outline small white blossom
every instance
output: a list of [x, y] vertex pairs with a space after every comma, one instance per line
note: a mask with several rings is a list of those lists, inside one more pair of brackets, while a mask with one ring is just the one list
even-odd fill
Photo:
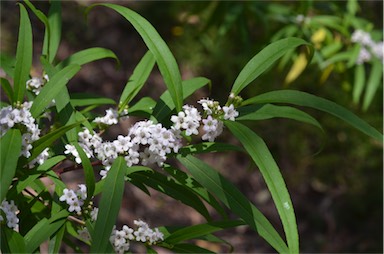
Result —
[[238, 110], [237, 112], [234, 108], [234, 106], [232, 103], [229, 107], [225, 106], [223, 107], [224, 115], [224, 119], [227, 120], [235, 121], [235, 118], [239, 115]]
[[77, 231], [78, 234], [80, 239], [82, 239], [84, 241], [90, 241], [91, 239], [91, 237], [87, 228], [85, 227], [82, 228], [78, 230]]
[[[0, 210], [2, 210], [5, 214], [6, 218], [7, 226], [18, 232], [19, 230], [19, 224], [18, 226], [19, 220], [17, 216], [17, 215], [19, 211], [13, 200], [12, 200], [9, 202], [5, 200], [3, 200], [0, 206]], [[4, 219], [2, 216], [1, 217], [0, 221], [3, 221]]]
[[367, 62], [371, 60], [371, 54], [366, 48], [362, 47], [360, 50], [358, 57], [356, 61], [357, 64], [363, 64], [361, 63]]
[[99, 117], [95, 118], [93, 122], [100, 124], [111, 125], [117, 124], [118, 122], [118, 114], [117, 110], [111, 108], [106, 110], [106, 115], [102, 117]]

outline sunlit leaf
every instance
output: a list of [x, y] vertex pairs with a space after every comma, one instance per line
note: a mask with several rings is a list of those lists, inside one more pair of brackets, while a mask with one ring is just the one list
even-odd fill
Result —
[[30, 21], [28, 15], [27, 11], [23, 5], [19, 3], [20, 9], [20, 24], [19, 28], [18, 41], [16, 55], [16, 60], [14, 74], [14, 101], [18, 101], [22, 102], [23, 100], [26, 88], [26, 82], [29, 78], [29, 73], [31, 68], [32, 62], [33, 47], [32, 36], [32, 29]]
[[284, 180], [276, 163], [264, 141], [255, 133], [247, 127], [237, 122], [227, 121], [224, 123], [242, 144], [258, 167], [262, 175], [271, 194], [281, 219], [284, 229], [290, 253], [299, 253], [299, 248], [298, 231], [292, 202]]
[[113, 163], [106, 177], [105, 182], [103, 187], [101, 199], [99, 205], [99, 210], [97, 219], [95, 223], [94, 234], [90, 237], [92, 237], [91, 253], [105, 253], [106, 250], [109, 243], [109, 239], [114, 225], [115, 225], [117, 216], [120, 209], [124, 188], [124, 176], [126, 172], [127, 168], [126, 162], [123, 157], [118, 157]]
[[86, 12], [89, 12], [93, 7], [101, 5], [113, 9], [129, 21], [136, 29], [155, 58], [160, 71], [173, 101], [178, 111], [181, 110], [182, 106], [183, 93], [182, 88], [181, 77], [178, 66], [174, 57], [166, 44], [152, 25], [144, 18], [135, 12], [125, 7], [113, 4], [96, 4], [89, 7]]
[[366, 122], [354, 114], [350, 111], [339, 105], [333, 102], [323, 98], [307, 93], [299, 91], [289, 90], [282, 90], [278, 91], [274, 91], [262, 94], [249, 99], [243, 102], [243, 106], [244, 105], [263, 103], [287, 103], [296, 105], [309, 107], [326, 112], [335, 116], [339, 118], [367, 135], [380, 141], [384, 140], [383, 139], [383, 135], [378, 131]]
[[265, 71], [281, 57], [292, 49], [302, 45], [306, 45], [310, 49], [311, 53], [309, 54], [311, 59], [313, 50], [309, 43], [301, 39], [292, 37], [279, 40], [270, 44], [262, 50], [249, 61], [242, 70], [239, 74], [234, 83], [232, 88], [232, 92], [236, 95], [240, 93], [240, 92], [260, 75]]

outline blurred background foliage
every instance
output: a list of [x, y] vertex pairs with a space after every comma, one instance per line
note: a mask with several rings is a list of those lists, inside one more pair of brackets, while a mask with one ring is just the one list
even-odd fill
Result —
[[[316, 53], [311, 63], [306, 63], [305, 51], [298, 50], [282, 58], [281, 62], [256, 80], [253, 85], [243, 91], [242, 96], [246, 98], [265, 92], [280, 89], [293, 89], [305, 91], [333, 101], [351, 110], [379, 130], [383, 131], [383, 105], [382, 60], [378, 61], [380, 65], [379, 74], [373, 73], [375, 58], [360, 65], [356, 62], [360, 48], [351, 41], [352, 33], [358, 29], [368, 32], [375, 42], [383, 40], [383, 1], [298, 1], [193, 1], [172, 2], [130, 1], [111, 1], [130, 7], [150, 21], [166, 41], [177, 59], [184, 79], [194, 76], [204, 76], [210, 79], [214, 88], [210, 91], [201, 91], [194, 99], [206, 96], [225, 102], [231, 86], [242, 67], [259, 51], [274, 40], [289, 36], [296, 36], [313, 43]], [[383, 252], [383, 144], [374, 141], [331, 116], [308, 110], [323, 126], [326, 132], [325, 136], [313, 127], [282, 119], [276, 119], [259, 122], [254, 128], [266, 141], [281, 169], [294, 203], [299, 229], [302, 252]], [[146, 50], [140, 38], [129, 24], [105, 9], [96, 10], [86, 19], [81, 19], [83, 10], [93, 1], [64, 1], [63, 6], [63, 41], [59, 49], [58, 58], [62, 60], [71, 53], [93, 46], [111, 48], [121, 60], [121, 68], [117, 71], [113, 62], [104, 61], [86, 66], [69, 86], [70, 90], [95, 93], [117, 100], [129, 74]], [[278, 217], [259, 174], [246, 158], [234, 154], [221, 159], [216, 157], [206, 158], [225, 174], [230, 176], [240, 188], [278, 226]], [[1, 51], [15, 52], [16, 39], [15, 33], [18, 24], [17, 15], [5, 15], [18, 10], [14, 2], [1, 1]], [[228, 241], [234, 243], [236, 252], [264, 252], [273, 251], [247, 231], [241, 230], [227, 235]], [[156, 98], [165, 87], [156, 70], [143, 93]], [[41, 52], [43, 26], [32, 16], [36, 55]], [[131, 200], [124, 206], [137, 212], [149, 210], [137, 206], [152, 206], [137, 199], [137, 204]], [[374, 87], [368, 88], [370, 75], [380, 76]], [[48, 10], [47, 3], [38, 1], [34, 4], [42, 10]], [[183, 218], [176, 214], [171, 219], [168, 212], [167, 221], [176, 220], [183, 224]], [[357, 66], [363, 66], [365, 76], [357, 78]], [[356, 92], [356, 79], [364, 79], [359, 86], [361, 91]], [[157, 215], [161, 224], [166, 220]], [[364, 98], [370, 88], [369, 99]], [[36, 66], [35, 74], [42, 71]]]

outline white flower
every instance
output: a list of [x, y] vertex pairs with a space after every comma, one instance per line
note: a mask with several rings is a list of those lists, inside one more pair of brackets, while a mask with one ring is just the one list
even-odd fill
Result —
[[44, 82], [41, 78], [35, 77], [33, 77], [33, 78], [27, 81], [26, 84], [26, 88], [31, 91], [35, 94], [38, 95], [40, 92], [44, 84]]
[[117, 124], [118, 122], [118, 114], [117, 110], [111, 108], [106, 110], [106, 115], [103, 117], [99, 117], [95, 118], [93, 122], [100, 124], [110, 125]]
[[237, 112], [234, 108], [234, 106], [232, 103], [229, 107], [225, 106], [223, 107], [224, 115], [224, 119], [228, 120], [228, 119], [232, 121], [235, 121], [235, 117], [237, 117], [239, 115], [238, 110]]
[[363, 64], [361, 63], [367, 62], [371, 60], [371, 54], [366, 48], [362, 47], [360, 50], [358, 57], [356, 61], [357, 64]]
[[351, 41], [357, 43], [359, 43], [365, 46], [368, 46], [372, 44], [372, 39], [369, 33], [359, 29], [354, 31], [351, 37]]
[[78, 234], [80, 239], [84, 240], [85, 241], [90, 241], [91, 239], [91, 237], [87, 228], [85, 227], [82, 228], [78, 230], [77, 231]]
[[44, 149], [35, 159], [34, 159], [30, 162], [28, 164], [29, 168], [33, 168], [36, 164], [37, 162], [40, 166], [41, 165], [48, 159], [49, 155], [48, 150], [49, 152], [49, 148]]
[[208, 116], [207, 119], [203, 119], [203, 125], [204, 123], [203, 129], [205, 132], [206, 133], [202, 136], [202, 140], [207, 140], [211, 142], [213, 142], [217, 136], [218, 136], [222, 133], [223, 129], [223, 122], [220, 121], [216, 119], [214, 119], [210, 116]]
[[[0, 206], [0, 210], [1, 210], [5, 213], [7, 225], [10, 229], [11, 228], [16, 231], [19, 231], [19, 224], [18, 226], [19, 220], [17, 216], [17, 215], [19, 211], [13, 200], [12, 200], [9, 202], [5, 200], [3, 200]], [[3, 221], [4, 219], [2, 216], [1, 217], [0, 221]]]
[[96, 207], [94, 207], [90, 214], [91, 215], [91, 219], [92, 221], [96, 221], [97, 219], [99, 209]]
[[62, 201], [72, 200], [75, 196], [76, 198], [76, 195], [74, 191], [72, 190], [70, 190], [66, 188], [63, 190], [63, 194], [64, 195], [60, 196], [59, 200]]
[[79, 186], [79, 191], [78, 189], [76, 193], [78, 197], [79, 198], [83, 200], [86, 200], [87, 196], [87, 192], [86, 185], [82, 184], [77, 185]]
[[372, 42], [371, 48], [370, 48], [373, 55], [377, 57], [378, 59], [383, 60], [384, 49], [383, 42], [384, 41], [379, 41], [381, 42], [373, 43]]
[[75, 146], [70, 144], [66, 144], [65, 146], [66, 150], [63, 152], [66, 154], [72, 154], [75, 158], [76, 163], [79, 164], [82, 162], [80, 157], [78, 151], [77, 151]]

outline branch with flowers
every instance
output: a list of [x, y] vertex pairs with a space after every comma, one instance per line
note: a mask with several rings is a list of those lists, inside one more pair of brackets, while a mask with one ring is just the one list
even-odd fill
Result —
[[[348, 110], [330, 101], [300, 91], [280, 90], [244, 99], [238, 94], [287, 52], [300, 46], [307, 47], [311, 56], [312, 46], [305, 41], [297, 38], [286, 38], [269, 45], [253, 57], [245, 66], [236, 79], [225, 103], [208, 98], [202, 98], [193, 105], [184, 104], [184, 100], [200, 88], [211, 83], [207, 78], [199, 77], [182, 81], [176, 61], [166, 44], [149, 22], [133, 10], [114, 4], [96, 4], [87, 8], [86, 13], [101, 7], [114, 10], [133, 25], [149, 48], [127, 82], [117, 106], [109, 108], [103, 116], [89, 117], [79, 107], [90, 106], [91, 110], [101, 105], [112, 104], [109, 98], [84, 97], [81, 104], [72, 99], [66, 85], [86, 63], [105, 58], [119, 59], [111, 50], [100, 48], [93, 48], [81, 51], [58, 63], [55, 58], [60, 36], [60, 15], [50, 15], [61, 11], [60, 2], [52, 1], [48, 16], [36, 9], [30, 1], [24, 1], [20, 5], [20, 26], [15, 67], [4, 68], [7, 78], [1, 78], [2, 89], [6, 93], [8, 101], [3, 102], [0, 110], [1, 154], [1, 247], [2, 252], [38, 252], [42, 244], [48, 240], [51, 252], [59, 252], [62, 245], [72, 246], [74, 251], [82, 251], [73, 244], [73, 238], [83, 241], [92, 253], [116, 252], [121, 253], [129, 252], [131, 242], [144, 244], [148, 251], [155, 252], [155, 248], [165, 248], [175, 252], [211, 252], [189, 241], [202, 238], [207, 241], [215, 241], [213, 234], [220, 230], [246, 225], [256, 232], [278, 252], [299, 253], [299, 239], [293, 203], [279, 168], [263, 139], [242, 122], [279, 117], [284, 117], [310, 124], [321, 129], [320, 123], [307, 113], [292, 106], [280, 106], [281, 103], [314, 108], [331, 114], [345, 121], [372, 138], [382, 140], [382, 134]], [[139, 218], [118, 230], [116, 224], [126, 184], [133, 185], [147, 193], [149, 188], [156, 190], [194, 209], [206, 219], [206, 223], [182, 227], [163, 225], [153, 228]], [[195, 156], [201, 153], [229, 152], [234, 151], [246, 153], [255, 163], [261, 172], [270, 192], [282, 222], [286, 241], [253, 203], [216, 169]], [[42, 77], [30, 77], [32, 58], [32, 29], [27, 8], [46, 26], [46, 32], [41, 59]], [[145, 96], [134, 104], [132, 101], [144, 85], [156, 63], [168, 88], [157, 101]], [[132, 114], [142, 116], [143, 120], [138, 121], [113, 140], [106, 140], [103, 136], [109, 127], [127, 119]], [[61, 175], [74, 170], [82, 171], [86, 183], [78, 183], [78, 190], [68, 188]], [[225, 129], [241, 142], [242, 147], [216, 141]], [[55, 184], [52, 191], [40, 178], [47, 177]], [[214, 219], [212, 209], [221, 219]], [[100, 197], [99, 202], [94, 201], [96, 196]]]

